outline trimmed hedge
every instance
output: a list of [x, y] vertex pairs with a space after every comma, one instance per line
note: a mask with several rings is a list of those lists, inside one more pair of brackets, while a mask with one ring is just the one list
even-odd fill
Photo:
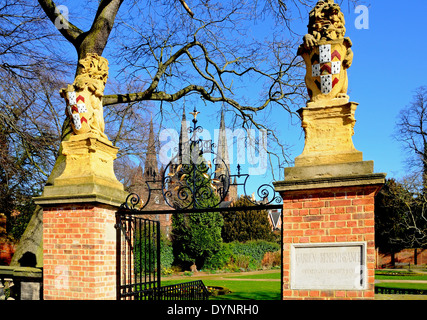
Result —
[[280, 250], [280, 245], [276, 243], [270, 242], [263, 240], [252, 240], [245, 242], [239, 242], [235, 241], [230, 243], [224, 243], [219, 251], [214, 255], [208, 258], [207, 259], [203, 268], [215, 270], [220, 269], [231, 269], [232, 271], [245, 270], [254, 270], [262, 268], [262, 260], [267, 252], [275, 252]]

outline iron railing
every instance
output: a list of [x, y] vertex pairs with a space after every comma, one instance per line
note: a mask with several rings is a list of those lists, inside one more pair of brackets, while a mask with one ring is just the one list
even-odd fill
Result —
[[183, 283], [160, 287], [155, 289], [156, 295], [155, 299], [160, 300], [208, 300], [209, 294], [207, 289], [202, 280], [198, 280], [190, 282]]

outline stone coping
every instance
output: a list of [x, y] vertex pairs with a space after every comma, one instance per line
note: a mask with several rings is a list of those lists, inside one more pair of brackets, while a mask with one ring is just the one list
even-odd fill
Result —
[[44, 196], [33, 198], [35, 203], [43, 207], [51, 206], [55, 206], [59, 204], [76, 204], [81, 203], [79, 204], [90, 203], [97, 203], [119, 207], [125, 202], [126, 197], [119, 199], [110, 197], [100, 194], [71, 194], [67, 195], [62, 195]]
[[339, 187], [348, 186], [352, 186], [375, 185], [384, 184], [386, 175], [385, 173], [374, 173], [370, 174], [352, 175], [347, 175], [328, 177], [314, 178], [310, 179], [310, 178], [298, 180], [283, 181], [273, 182], [276, 192], [293, 191], [300, 190], [319, 189]]
[[9, 278], [7, 277], [16, 278], [35, 278], [42, 279], [43, 275], [43, 271], [42, 268], [29, 267], [13, 266], [0, 266], [0, 278]]

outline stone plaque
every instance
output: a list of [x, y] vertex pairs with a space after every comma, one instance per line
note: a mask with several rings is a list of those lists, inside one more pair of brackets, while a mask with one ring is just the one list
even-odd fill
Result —
[[345, 243], [327, 243], [305, 244], [293, 244], [291, 248], [291, 289], [346, 290], [363, 290], [366, 286], [366, 242], [347, 242]]
[[41, 284], [37, 282], [21, 282], [21, 300], [40, 300], [40, 288]]

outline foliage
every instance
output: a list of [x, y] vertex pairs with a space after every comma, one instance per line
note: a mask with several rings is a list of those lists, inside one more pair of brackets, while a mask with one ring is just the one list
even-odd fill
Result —
[[[244, 210], [240, 211], [223, 213], [224, 221], [224, 225], [222, 233], [222, 236], [225, 242], [239, 241], [260, 240], [273, 241], [274, 237], [268, 219], [268, 214], [266, 210]], [[243, 196], [234, 203], [234, 207], [245, 206], [253, 206], [255, 205], [244, 196]]]
[[219, 295], [223, 295], [227, 294], [231, 292], [228, 288], [224, 287], [207, 286], [207, 289], [210, 296], [217, 297]]
[[[243, 271], [260, 269], [264, 265], [263, 262], [267, 253], [277, 252], [280, 248], [278, 244], [273, 242], [269, 242], [262, 240], [258, 240], [254, 241], [250, 241], [243, 243], [235, 241], [230, 243], [223, 243], [222, 248], [217, 253], [206, 260], [205, 267], [207, 269], [227, 269], [231, 271]], [[266, 266], [268, 266], [268, 262], [264, 261]], [[272, 261], [271, 265], [273, 265]]]
[[231, 243], [231, 248], [234, 256], [239, 256], [239, 255], [251, 257], [252, 260], [260, 264], [266, 252], [274, 252], [280, 249], [280, 245], [275, 243], [262, 240], [257, 240], [255, 241], [250, 241], [243, 243], [239, 242], [235, 242]]
[[408, 229], [405, 232], [405, 237], [401, 237], [400, 241], [406, 243], [407, 247], [427, 247], [427, 144], [427, 86], [422, 86], [417, 88], [410, 104], [402, 109], [399, 115], [396, 125], [396, 129], [395, 138], [402, 143], [406, 154], [408, 167], [408, 175], [402, 179], [401, 185], [411, 196], [403, 196], [401, 192], [397, 192], [397, 196], [405, 207], [405, 213], [400, 220], [396, 221], [400, 228]]
[[202, 267], [208, 257], [213, 255], [220, 250], [222, 241], [221, 235], [222, 219], [221, 214], [214, 212], [212, 213], [204, 213], [183, 215], [178, 213], [173, 213], [173, 244], [175, 256], [178, 260], [185, 265], [196, 263], [197, 266]]
[[[143, 226], [141, 230], [137, 230], [135, 235], [134, 252], [134, 258], [135, 268], [139, 271], [141, 263], [142, 265], [141, 271], [154, 272], [157, 265], [157, 258], [155, 253], [156, 249], [156, 241], [152, 238], [151, 252], [148, 246], [149, 244], [147, 240], [143, 235], [147, 232], [148, 237], [148, 226], [146, 231]], [[160, 239], [160, 265], [162, 273], [165, 274], [171, 273], [170, 270], [172, 266], [174, 259], [171, 243], [166, 237], [165, 235], [161, 234]], [[149, 257], [151, 260], [152, 266], [149, 266]], [[153, 232], [152, 235], [156, 235]], [[146, 269], [144, 268], [149, 267]]]
[[208, 257], [206, 260], [204, 265], [204, 269], [213, 270], [219, 270], [221, 269], [229, 263], [233, 255], [233, 253], [230, 245], [223, 243], [221, 246], [220, 250], [213, 255]]
[[280, 267], [282, 263], [281, 256], [281, 251], [279, 250], [280, 251], [270, 252], [266, 252], [261, 262], [263, 268], [267, 268], [268, 269], [274, 267]]
[[[195, 263], [199, 268], [203, 267], [207, 258], [216, 254], [221, 248], [222, 240], [221, 235], [221, 231], [223, 224], [223, 220], [220, 212], [211, 212], [183, 214], [178, 211], [172, 215], [172, 235], [174, 254], [180, 264], [187, 266]], [[210, 180], [205, 176], [206, 168], [206, 163], [202, 161], [198, 161], [189, 165], [183, 165], [190, 167], [185, 170], [187, 174], [183, 181], [189, 196], [203, 192], [203, 196], [194, 201], [190, 206], [192, 208], [205, 208], [212, 207], [219, 202], [218, 196], [212, 190], [210, 184]]]
[[29, 222], [32, 216], [35, 211], [36, 206], [33, 200], [31, 199], [26, 199], [20, 204], [16, 206], [17, 210], [20, 214], [12, 220], [12, 227], [10, 233], [11, 236], [16, 240], [20, 239], [22, 235], [26, 229]]
[[427, 142], [426, 138], [427, 134], [427, 86], [422, 86], [416, 89], [414, 97], [410, 104], [403, 108], [400, 112], [396, 126], [395, 139], [402, 143], [406, 156], [409, 169], [417, 176], [421, 178], [419, 182], [420, 188], [426, 191], [427, 185]]
[[172, 244], [162, 233], [161, 240], [161, 251], [160, 255], [161, 261], [161, 267], [163, 271], [163, 269], [170, 270], [174, 261], [174, 258]]
[[375, 240], [376, 246], [380, 248], [381, 252], [386, 253], [398, 252], [405, 247], [404, 239], [406, 231], [402, 224], [407, 207], [407, 203], [411, 201], [412, 195], [407, 192], [402, 186], [392, 179], [387, 179], [385, 185], [375, 198]]

